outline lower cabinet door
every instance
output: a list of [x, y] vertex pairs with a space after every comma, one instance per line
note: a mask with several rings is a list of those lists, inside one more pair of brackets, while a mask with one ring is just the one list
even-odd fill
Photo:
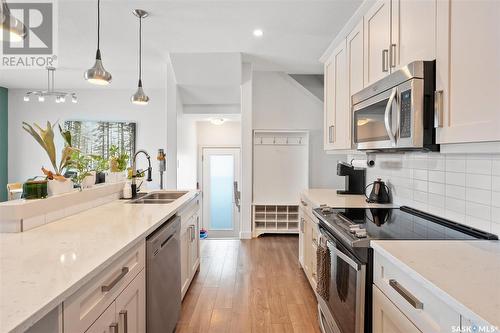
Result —
[[373, 285], [373, 333], [422, 333], [407, 317], [380, 291], [376, 285]]
[[190, 268], [189, 257], [189, 253], [191, 234], [189, 226], [184, 226], [184, 223], [181, 230], [180, 239], [180, 253], [181, 259], [180, 257], [181, 265], [181, 293], [184, 298], [185, 293], [186, 293], [189, 286], [189, 274]]
[[190, 277], [194, 275], [199, 265], [199, 229], [200, 221], [199, 216], [200, 215], [196, 214], [193, 219], [193, 223], [191, 226], [191, 230], [192, 234], [190, 240], [191, 240], [190, 245], [189, 258], [190, 256]]
[[[118, 332], [118, 328], [115, 316], [116, 311], [115, 310], [115, 302], [113, 302], [98, 318], [88, 329], [85, 333], [103, 333]], [[113, 326], [115, 327], [113, 331]]]
[[119, 332], [130, 333], [145, 333], [146, 329], [146, 324], [145, 320], [146, 310], [145, 297], [146, 299], [145, 272], [144, 268], [127, 287], [122, 292], [115, 300], [116, 306], [116, 320], [121, 328]]

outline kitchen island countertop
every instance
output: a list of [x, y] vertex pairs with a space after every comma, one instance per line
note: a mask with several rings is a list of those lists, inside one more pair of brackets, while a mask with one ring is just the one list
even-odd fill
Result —
[[39, 320], [123, 254], [137, 244], [197, 196], [200, 191], [192, 190], [170, 204], [130, 204], [126, 201], [118, 200], [22, 233], [0, 233], [0, 333], [9, 332], [23, 332]]

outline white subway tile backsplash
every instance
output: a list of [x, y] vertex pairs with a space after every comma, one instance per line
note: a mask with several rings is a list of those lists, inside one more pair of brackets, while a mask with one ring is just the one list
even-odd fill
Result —
[[467, 201], [466, 204], [466, 215], [469, 216], [475, 217], [487, 220], [491, 220], [491, 208], [490, 206], [476, 203]]
[[445, 191], [447, 197], [458, 199], [465, 199], [466, 197], [466, 191], [465, 187], [461, 186], [451, 185], [446, 185]]
[[407, 205], [461, 223], [498, 234], [500, 234], [500, 154], [452, 154], [430, 153], [406, 153], [402, 155], [396, 154], [378, 154], [375, 167], [367, 169], [367, 179], [371, 180], [380, 177], [390, 185], [394, 203], [401, 205]]
[[428, 184], [428, 192], [431, 193], [440, 195], [444, 196], [446, 192], [446, 189], [445, 184], [430, 182]]
[[476, 174], [491, 175], [492, 171], [492, 161], [490, 160], [482, 160], [476, 159], [478, 160], [467, 160], [466, 165], [466, 171], [467, 173]]
[[465, 186], [466, 184], [466, 175], [465, 173], [451, 172], [446, 172], [445, 177], [446, 184], [461, 186]]
[[428, 178], [429, 182], [441, 183], [445, 183], [445, 172], [441, 171], [428, 171]]
[[479, 203], [487, 205], [491, 205], [491, 191], [479, 189], [472, 188], [468, 188], [466, 191], [466, 200], [472, 202]]
[[466, 176], [466, 186], [472, 188], [476, 188], [480, 189], [491, 190], [492, 182], [492, 178], [490, 175], [468, 174]]
[[466, 162], [465, 160], [451, 159], [447, 159], [446, 162], [446, 171], [457, 172], [465, 172], [466, 170]]

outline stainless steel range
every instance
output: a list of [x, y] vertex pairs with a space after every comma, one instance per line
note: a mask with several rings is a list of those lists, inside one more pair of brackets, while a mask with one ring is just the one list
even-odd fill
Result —
[[409, 207], [393, 208], [356, 208], [334, 209], [326, 206], [313, 210], [314, 215], [318, 217], [321, 235], [326, 241], [330, 254], [330, 276], [328, 297], [318, 297], [320, 322], [323, 333], [350, 333], [371, 332], [373, 255], [370, 245], [370, 240], [454, 240], [499, 239], [496, 235], [453, 222]]

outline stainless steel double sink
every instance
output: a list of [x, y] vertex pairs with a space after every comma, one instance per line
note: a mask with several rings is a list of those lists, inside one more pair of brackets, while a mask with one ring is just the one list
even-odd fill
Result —
[[187, 191], [155, 191], [147, 193], [138, 193], [136, 199], [130, 201], [129, 203], [134, 204], [170, 204], [184, 195], [188, 193]]

